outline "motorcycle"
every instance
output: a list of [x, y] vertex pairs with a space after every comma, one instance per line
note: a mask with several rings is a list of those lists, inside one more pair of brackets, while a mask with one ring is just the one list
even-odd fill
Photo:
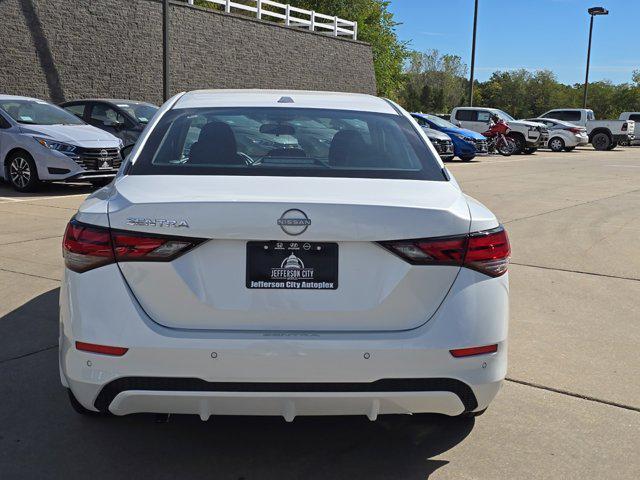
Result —
[[492, 153], [497, 152], [504, 156], [510, 156], [517, 148], [515, 141], [507, 135], [510, 129], [508, 124], [503, 120], [501, 119], [496, 122], [492, 122], [488, 130], [481, 134], [487, 138], [488, 151]]

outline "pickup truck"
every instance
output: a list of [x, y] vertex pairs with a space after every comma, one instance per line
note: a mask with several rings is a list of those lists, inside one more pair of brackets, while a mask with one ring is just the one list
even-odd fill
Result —
[[462, 127], [480, 133], [482, 133], [489, 129], [489, 123], [492, 115], [496, 115], [500, 118], [508, 123], [510, 130], [507, 135], [513, 139], [516, 145], [515, 154], [525, 153], [528, 154], [536, 151], [538, 147], [543, 147], [549, 139], [547, 126], [539, 123], [520, 120], [516, 120], [504, 111], [495, 108], [479, 107], [456, 107], [451, 111], [450, 122]]
[[596, 120], [593, 111], [589, 109], [554, 109], [544, 113], [539, 117], [549, 118], [571, 122], [576, 125], [586, 127], [589, 141], [596, 150], [612, 150], [621, 142], [627, 144], [634, 140], [635, 121], [629, 120]]
[[[640, 112], [624, 112], [619, 116], [619, 120], [632, 120], [636, 122], [640, 122]], [[631, 140], [627, 143], [623, 142], [619, 144], [622, 146], [631, 145], [640, 145], [640, 135], [634, 137], [636, 140]], [[635, 131], [634, 134], [635, 135]]]

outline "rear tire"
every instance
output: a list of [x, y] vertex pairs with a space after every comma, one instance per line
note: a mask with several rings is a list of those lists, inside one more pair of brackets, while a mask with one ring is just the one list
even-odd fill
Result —
[[612, 142], [608, 134], [601, 132], [594, 135], [591, 141], [594, 149], [599, 151], [603, 151], [608, 150]]
[[535, 153], [537, 151], [537, 147], [526, 147], [523, 152], [528, 155], [531, 154]]
[[471, 156], [461, 156], [459, 157], [461, 161], [466, 162], [468, 162], [474, 159], [475, 157], [475, 155]]
[[484, 409], [476, 412], [464, 412], [464, 413], [460, 415], [460, 417], [467, 418], [473, 418], [478, 417], [482, 415], [486, 412], [487, 408]]
[[40, 186], [36, 165], [32, 157], [26, 152], [15, 152], [6, 160], [6, 178], [15, 190], [21, 192], [35, 192]]
[[549, 148], [554, 152], [560, 152], [564, 150], [565, 148], [565, 143], [563, 139], [559, 137], [552, 137], [548, 142]]
[[524, 150], [526, 146], [526, 144], [525, 140], [523, 136], [519, 134], [514, 134], [512, 135], [507, 135], [509, 136], [507, 137], [512, 139], [515, 145], [515, 149], [510, 153], [517, 155], [523, 153]]
[[611, 143], [611, 144], [607, 150], [614, 150], [618, 145], [618, 143], [614, 141], [614, 142]]

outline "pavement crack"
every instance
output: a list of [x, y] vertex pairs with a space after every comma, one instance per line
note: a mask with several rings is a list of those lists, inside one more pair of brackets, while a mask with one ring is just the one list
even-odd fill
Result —
[[506, 381], [543, 390], [545, 390], [556, 393], [576, 398], [619, 408], [632, 411], [640, 412], [640, 407], [636, 407], [616, 402], [610, 401], [587, 395], [571, 392], [567, 390], [546, 386], [532, 382], [506, 377]]
[[0, 364], [2, 364], [15, 360], [24, 358], [33, 355], [47, 351], [52, 350], [50, 349], [58, 348], [58, 344], [48, 346], [37, 350], [32, 352], [27, 353], [13, 357], [1, 360], [0, 359]]
[[0, 268], [0, 271], [17, 274], [33, 277], [43, 279], [54, 281], [59, 283], [61, 280], [58, 278], [59, 279], [39, 275], [31, 274], [23, 272], [2, 268]]
[[633, 193], [640, 192], [640, 189], [636, 189], [624, 192], [614, 195], [591, 200], [584, 202], [539, 213], [531, 215], [510, 220], [502, 223], [504, 224], [508, 224], [537, 217], [546, 215], [551, 213], [555, 213], [561, 211], [602, 201]]
[[593, 272], [584, 271], [543, 266], [514, 262], [511, 261], [510, 264], [515, 265], [548, 270], [557, 271], [587, 275], [599, 277], [610, 278], [625, 280], [640, 282], [640, 278], [619, 276], [606, 274], [602, 274]]
[[0, 247], [5, 246], [23, 243], [27, 243], [36, 241], [43, 240], [58, 238], [62, 238], [62, 235], [57, 235], [53, 236], [50, 236], [42, 237], [31, 239], [16, 241], [5, 243], [0, 243]]

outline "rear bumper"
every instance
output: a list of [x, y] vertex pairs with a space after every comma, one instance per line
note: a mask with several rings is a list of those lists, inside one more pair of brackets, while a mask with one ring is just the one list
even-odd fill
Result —
[[[81, 283], [77, 274], [67, 271], [61, 289], [60, 369], [62, 383], [70, 388], [82, 405], [93, 410], [107, 410], [118, 415], [140, 412], [197, 414], [201, 416], [235, 414], [284, 416], [288, 421], [298, 415], [366, 415], [373, 420], [378, 414], [428, 412], [452, 415], [485, 409], [497, 393], [506, 373], [507, 351], [508, 277], [490, 278], [463, 268], [446, 299], [432, 318], [421, 327], [409, 331], [328, 333], [320, 332], [251, 332], [178, 330], [157, 325], [142, 311], [121, 278], [117, 266], [109, 265], [83, 274]], [[129, 351], [121, 358], [76, 350], [75, 341], [128, 347]], [[497, 353], [464, 358], [452, 358], [449, 349], [498, 343]], [[110, 282], [111, 288], [99, 289], [100, 282]]]
[[613, 138], [614, 142], [627, 141], [631, 142], [635, 139], [635, 135], [633, 134], [616, 134], [618, 135], [613, 135]]
[[[119, 415], [140, 412], [198, 414], [204, 421], [211, 415], [269, 415], [282, 416], [289, 421], [298, 415], [365, 415], [374, 421], [379, 414], [402, 414], [422, 412], [431, 412], [453, 415], [474, 411], [478, 408], [477, 399], [472, 389], [460, 381], [448, 379], [391, 379], [368, 383], [243, 383], [205, 382], [199, 379], [150, 377], [146, 378], [129, 378], [123, 377], [103, 386], [93, 406], [102, 411], [108, 410]], [[499, 382], [492, 386], [498, 391]]]

